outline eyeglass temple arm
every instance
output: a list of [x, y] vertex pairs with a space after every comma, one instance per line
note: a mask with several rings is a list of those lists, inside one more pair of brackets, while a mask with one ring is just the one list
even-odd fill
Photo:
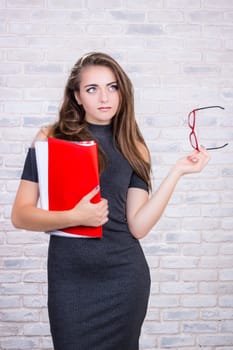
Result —
[[211, 150], [220, 149], [225, 147], [229, 144], [227, 143], [225, 143], [225, 144], [221, 146], [215, 147], [206, 148], [206, 150]]
[[226, 109], [224, 107], [216, 105], [217, 106], [210, 106], [198, 108], [194, 109], [193, 111], [203, 110], [206, 109], [215, 108]]

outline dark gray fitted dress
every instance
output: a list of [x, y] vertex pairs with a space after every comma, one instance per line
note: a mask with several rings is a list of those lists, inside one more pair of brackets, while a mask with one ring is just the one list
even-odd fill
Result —
[[[141, 247], [139, 241], [133, 237], [129, 231], [125, 214], [125, 209], [128, 187], [136, 187], [147, 191], [147, 186], [133, 171], [128, 162], [113, 145], [111, 125], [98, 126], [90, 124], [89, 128], [96, 139], [100, 142], [108, 157], [108, 163], [107, 168], [101, 176], [101, 196], [107, 199], [109, 204], [109, 221], [103, 226], [103, 238], [99, 239], [87, 238], [70, 238], [54, 236], [50, 237], [48, 260], [48, 306], [51, 331], [55, 350], [139, 350], [138, 342], [143, 321], [146, 313], [150, 287], [150, 276], [148, 266]], [[22, 178], [31, 181], [38, 181], [34, 149], [30, 149], [25, 164]]]

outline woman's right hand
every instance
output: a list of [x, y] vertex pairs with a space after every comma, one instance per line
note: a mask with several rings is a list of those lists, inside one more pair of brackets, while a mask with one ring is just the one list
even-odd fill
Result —
[[108, 201], [101, 198], [100, 202], [96, 203], [92, 203], [91, 201], [96, 195], [100, 190], [99, 186], [98, 186], [90, 192], [81, 199], [74, 208], [70, 211], [72, 223], [72, 226], [90, 226], [95, 227], [100, 226], [104, 224], [108, 221]]

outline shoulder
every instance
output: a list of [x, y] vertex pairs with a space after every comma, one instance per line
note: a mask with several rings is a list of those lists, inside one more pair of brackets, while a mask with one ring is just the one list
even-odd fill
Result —
[[42, 126], [35, 136], [32, 143], [32, 146], [34, 146], [35, 141], [45, 141], [47, 140], [50, 135], [51, 137], [52, 131], [52, 126], [50, 125], [46, 126]]

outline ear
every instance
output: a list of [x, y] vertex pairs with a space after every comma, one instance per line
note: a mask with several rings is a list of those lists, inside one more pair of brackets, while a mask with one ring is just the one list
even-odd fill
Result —
[[74, 94], [76, 101], [80, 106], [82, 104], [80, 99], [79, 92], [77, 91], [75, 91]]

